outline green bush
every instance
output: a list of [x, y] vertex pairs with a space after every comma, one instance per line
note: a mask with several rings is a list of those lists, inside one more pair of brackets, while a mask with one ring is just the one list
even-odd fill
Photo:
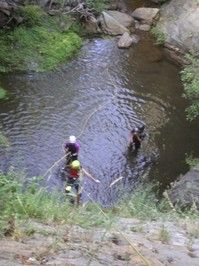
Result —
[[35, 5], [27, 5], [20, 7], [18, 10], [18, 14], [23, 18], [26, 25], [30, 27], [37, 25], [40, 25], [42, 21], [43, 16], [45, 16], [45, 14], [41, 8], [39, 6]]
[[0, 132], [0, 146], [9, 147], [9, 143], [8, 139], [4, 136], [5, 135]]
[[60, 63], [70, 59], [72, 55], [78, 51], [82, 44], [81, 38], [75, 33], [70, 30], [70, 28], [66, 31], [62, 31], [60, 27], [60, 20], [57, 18], [46, 17], [39, 26], [29, 27], [23, 26], [17, 27], [13, 30], [7, 31], [0, 30], [0, 72], [7, 72], [15, 70], [20, 70], [25, 71], [29, 70], [38, 71], [43, 71], [53, 69]]
[[187, 165], [191, 168], [192, 168], [197, 165], [199, 164], [199, 158], [192, 157], [194, 156], [191, 154], [185, 154], [186, 156], [185, 161]]
[[199, 113], [199, 58], [196, 56], [190, 54], [186, 56], [190, 63], [189, 65], [185, 66], [185, 67], [181, 72], [181, 76], [184, 86], [184, 92], [185, 90], [184, 96], [189, 100], [190, 104], [186, 111], [187, 111], [187, 118], [190, 120], [196, 119], [198, 117]]
[[7, 97], [7, 93], [6, 90], [0, 87], [0, 100], [2, 100], [6, 98]]
[[156, 26], [154, 27], [150, 30], [150, 31], [155, 38], [156, 40], [156, 44], [161, 46], [162, 45], [165, 43], [165, 38], [164, 33], [160, 31], [160, 29]]

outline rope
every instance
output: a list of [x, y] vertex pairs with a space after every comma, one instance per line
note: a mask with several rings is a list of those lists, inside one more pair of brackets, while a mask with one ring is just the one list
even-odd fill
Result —
[[[57, 161], [47, 170], [43, 176], [44, 177], [50, 172], [51, 172], [54, 167], [66, 157], [70, 154], [70, 152], [66, 154]], [[47, 180], [48, 182], [50, 180], [51, 176], [49, 176]]]
[[[131, 247], [142, 260], [145, 264], [147, 266], [151, 266], [150, 262], [146, 259], [134, 245], [131, 241], [120, 229], [116, 229], [114, 225], [113, 224], [113, 229], [114, 229], [128, 242]], [[89, 197], [92, 202], [104, 216], [108, 221], [109, 219], [109, 218], [99, 205], [97, 204], [96, 203], [89, 194], [85, 192], [88, 197]]]
[[87, 124], [91, 117], [103, 107], [107, 105], [110, 101], [109, 99], [109, 101], [98, 106], [97, 110], [96, 108], [90, 115], [89, 114], [83, 125], [82, 129], [80, 133], [77, 137], [78, 138], [80, 138], [83, 134], [87, 125]]
[[[111, 96], [110, 100], [105, 103], [102, 104], [97, 107], [99, 108], [97, 108], [88, 116], [83, 125], [82, 129], [80, 133], [77, 137], [78, 138], [80, 138], [83, 134], [85, 130], [87, 124], [91, 117], [103, 107], [107, 105], [107, 104], [111, 102], [112, 99], [116, 97], [117, 93], [118, 92], [114, 93], [112, 97]], [[108, 69], [107, 68], [107, 72], [110, 78], [110, 80], [115, 89], [117, 88], [113, 82], [110, 74]]]

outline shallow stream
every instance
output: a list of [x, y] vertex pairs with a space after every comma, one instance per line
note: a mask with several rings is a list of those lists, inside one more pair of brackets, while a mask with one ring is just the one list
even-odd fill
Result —
[[[29, 177], [44, 174], [53, 163], [63, 156], [62, 144], [70, 134], [80, 135], [79, 140], [81, 144], [80, 159], [84, 168], [100, 180], [103, 184], [97, 185], [86, 179], [86, 193], [90, 193], [91, 197], [105, 204], [112, 202], [118, 197], [118, 190], [131, 190], [144, 175], [147, 180], [160, 181], [160, 188], [163, 189], [180, 174], [185, 172], [188, 168], [185, 162], [186, 154], [190, 155], [194, 150], [194, 155], [199, 155], [198, 138], [198, 125], [187, 123], [184, 111], [186, 104], [185, 100], [181, 97], [183, 90], [179, 75], [179, 68], [168, 60], [162, 49], [156, 46], [148, 35], [141, 35], [141, 42], [128, 50], [121, 50], [117, 48], [117, 40], [112, 38], [102, 39], [98, 38], [88, 41], [84, 46], [77, 57], [68, 64], [61, 67], [56, 71], [41, 74], [35, 73], [18, 74], [14, 73], [0, 76], [0, 84], [11, 93], [9, 100], [0, 103], [0, 130], [9, 138], [10, 148], [0, 150], [0, 170], [7, 172], [11, 166], [18, 170], [26, 172]], [[127, 146], [130, 129], [144, 123], [146, 127], [147, 136], [137, 157], [128, 152]], [[49, 187], [61, 187], [62, 185], [56, 166], [51, 174], [47, 175], [46, 182]], [[125, 177], [112, 188], [108, 188], [112, 181], [121, 176]]]

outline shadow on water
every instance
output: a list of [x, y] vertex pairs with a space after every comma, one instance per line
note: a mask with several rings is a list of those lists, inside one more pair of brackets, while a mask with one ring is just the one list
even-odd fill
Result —
[[[56, 71], [42, 74], [35, 73], [19, 74], [14, 73], [0, 77], [1, 85], [8, 90], [11, 96], [7, 101], [0, 103], [0, 129], [8, 138], [11, 145], [7, 150], [1, 148], [0, 161], [0, 168], [6, 172], [12, 165], [17, 170], [25, 170], [29, 176], [43, 175], [53, 163], [63, 156], [62, 145], [68, 136], [72, 134], [78, 135], [81, 133], [80, 141], [81, 145], [80, 158], [84, 168], [101, 181], [101, 185], [97, 185], [85, 177], [85, 187], [84, 200], [88, 198], [87, 193], [94, 199], [101, 202], [105, 206], [109, 203], [113, 203], [119, 196], [118, 187], [130, 191], [140, 181], [142, 176], [146, 174], [150, 180], [160, 181], [162, 190], [181, 173], [186, 172], [185, 153], [190, 154], [194, 149], [195, 155], [199, 155], [198, 138], [198, 123], [191, 125], [186, 121], [184, 111], [187, 102], [181, 97], [182, 87], [179, 76], [179, 68], [167, 61], [162, 50], [154, 45], [149, 36], [143, 36], [139, 44], [127, 50], [118, 50], [115, 39], [95, 39], [89, 42], [83, 47], [80, 56]], [[134, 127], [144, 123], [148, 134], [137, 157], [128, 152], [127, 145], [130, 130]], [[52, 188], [57, 187], [62, 187], [62, 183], [57, 173], [58, 165], [51, 173], [47, 175], [47, 185]], [[116, 184], [110, 188], [110, 184], [120, 176], [125, 177]], [[87, 121], [88, 117], [93, 113], [92, 117]]]

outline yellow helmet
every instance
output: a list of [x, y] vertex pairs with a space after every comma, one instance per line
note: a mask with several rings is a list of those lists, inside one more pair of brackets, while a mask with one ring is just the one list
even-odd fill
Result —
[[71, 164], [71, 168], [76, 169], [80, 168], [80, 162], [78, 160], [74, 160]]

